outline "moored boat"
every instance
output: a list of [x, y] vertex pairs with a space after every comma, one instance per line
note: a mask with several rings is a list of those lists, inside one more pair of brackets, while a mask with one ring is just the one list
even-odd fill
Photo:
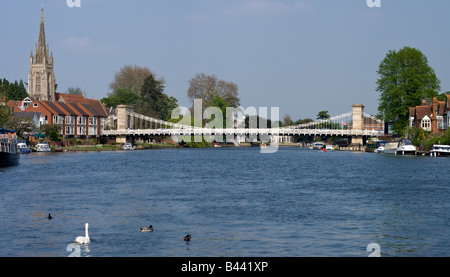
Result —
[[134, 150], [134, 148], [132, 144], [130, 143], [125, 143], [122, 147], [123, 150]]
[[385, 149], [385, 146], [386, 142], [384, 141], [378, 141], [376, 144], [376, 149], [373, 151], [376, 153], [384, 153]]
[[49, 142], [41, 142], [37, 144], [35, 150], [36, 148], [36, 152], [51, 152], [51, 149], [48, 143]]
[[310, 148], [310, 149], [315, 150], [322, 150], [325, 146], [323, 142], [315, 142]]
[[19, 164], [20, 157], [20, 153], [18, 152], [17, 145], [17, 136], [15, 131], [3, 129], [0, 129], [0, 167], [13, 166]]
[[434, 157], [445, 156], [450, 156], [450, 145], [433, 145], [432, 151], [431, 149], [430, 151], [430, 156]]
[[398, 144], [398, 149], [397, 147], [395, 155], [416, 155], [417, 150], [416, 149], [416, 148], [411, 142], [409, 139], [402, 139]]
[[27, 154], [31, 152], [31, 151], [27, 144], [25, 143], [27, 142], [22, 141], [17, 144], [18, 150], [20, 154]]

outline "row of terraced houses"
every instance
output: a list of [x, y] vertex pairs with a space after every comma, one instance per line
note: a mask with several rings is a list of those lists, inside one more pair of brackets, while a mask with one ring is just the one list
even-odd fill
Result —
[[40, 124], [53, 124], [61, 126], [61, 135], [66, 138], [71, 137], [78, 137], [83, 138], [98, 137], [103, 135], [104, 122], [108, 114], [104, 106], [97, 100], [87, 99], [82, 95], [78, 95], [55, 93], [56, 101], [40, 100], [28, 97], [21, 101], [8, 101], [6, 106], [13, 108], [15, 114], [26, 113], [36, 115]]

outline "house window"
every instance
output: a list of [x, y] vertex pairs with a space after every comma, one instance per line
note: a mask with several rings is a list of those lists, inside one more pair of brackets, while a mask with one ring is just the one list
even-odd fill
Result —
[[77, 126], [77, 135], [86, 135], [86, 127], [84, 126]]
[[421, 126], [424, 130], [429, 131], [431, 131], [431, 119], [427, 116], [426, 116], [422, 119], [421, 123]]
[[74, 117], [72, 116], [66, 116], [66, 124], [74, 124]]
[[53, 124], [62, 124], [62, 116], [56, 115], [54, 115], [53, 118]]
[[89, 117], [89, 125], [97, 125], [97, 118], [95, 117]]
[[77, 125], [86, 125], [86, 118], [83, 116], [78, 116], [77, 119]]
[[73, 135], [74, 133], [74, 127], [72, 126], [66, 126], [65, 129], [65, 134], [68, 135]]
[[33, 103], [33, 107], [36, 108], [38, 107], [38, 104], [37, 103]]

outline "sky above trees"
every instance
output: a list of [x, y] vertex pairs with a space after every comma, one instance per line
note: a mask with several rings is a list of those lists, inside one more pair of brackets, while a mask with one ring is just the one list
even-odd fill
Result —
[[244, 107], [280, 107], [280, 117], [288, 113], [294, 121], [300, 118], [314, 118], [319, 111], [327, 110], [331, 116], [351, 111], [352, 104], [360, 103], [365, 105], [366, 113], [377, 114], [379, 94], [376, 90], [377, 68], [389, 50], [398, 50], [406, 46], [417, 48], [423, 52], [441, 82], [441, 91], [450, 91], [450, 35], [448, 31], [450, 2], [445, 0], [426, 1], [414, 0], [381, 1], [381, 8], [369, 8], [364, 0], [341, 1], [283, 0], [192, 0], [153, 1], [81, 0], [81, 8], [70, 8], [62, 0], [20, 1], [1, 1], [0, 6], [0, 25], [4, 26], [0, 46], [0, 77], [13, 82], [21, 79], [26, 82], [29, 66], [29, 56], [38, 38], [41, 3], [44, 7], [46, 38], [55, 59], [55, 75], [59, 93], [71, 87], [79, 87], [85, 91], [87, 97], [98, 99], [106, 97], [115, 74], [123, 65], [132, 64], [147, 67], [165, 80], [165, 93], [176, 98], [180, 106], [191, 107], [187, 92], [190, 80], [198, 73], [213, 74], [224, 81], [236, 83], [239, 88], [240, 104]]

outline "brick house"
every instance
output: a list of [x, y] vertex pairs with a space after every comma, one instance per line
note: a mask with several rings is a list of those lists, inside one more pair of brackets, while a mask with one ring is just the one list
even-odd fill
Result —
[[61, 135], [65, 138], [77, 137], [78, 138], [86, 139], [103, 135], [104, 122], [108, 114], [105, 108], [99, 100], [87, 99], [82, 95], [73, 95], [69, 94], [55, 93], [56, 101], [39, 100], [28, 97], [21, 101], [8, 101], [6, 106], [13, 108], [14, 113], [19, 112], [37, 112], [43, 114], [40, 120], [41, 124], [55, 124], [61, 126]]
[[422, 104], [418, 106], [409, 108], [409, 127], [418, 127], [431, 132], [434, 134], [442, 133], [446, 131], [450, 125], [450, 94], [446, 94], [446, 101], [440, 101], [434, 97], [430, 103], [427, 103], [426, 100], [422, 100]]

